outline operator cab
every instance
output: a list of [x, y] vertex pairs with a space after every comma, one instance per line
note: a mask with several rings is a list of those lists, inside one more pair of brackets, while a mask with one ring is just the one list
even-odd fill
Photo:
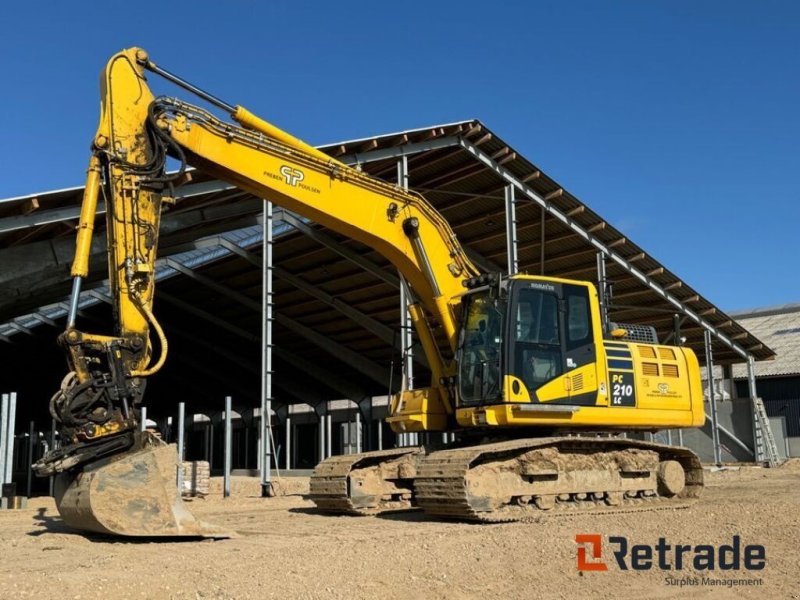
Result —
[[593, 331], [594, 319], [590, 301], [591, 285], [546, 278], [517, 276], [474, 288], [462, 297], [462, 325], [458, 351], [458, 389], [460, 405], [469, 406], [509, 402], [504, 396], [504, 382], [507, 375], [513, 376], [512, 385], [516, 387], [524, 385], [531, 402], [540, 401], [535, 392], [547, 383], [567, 372], [595, 361], [596, 351]]

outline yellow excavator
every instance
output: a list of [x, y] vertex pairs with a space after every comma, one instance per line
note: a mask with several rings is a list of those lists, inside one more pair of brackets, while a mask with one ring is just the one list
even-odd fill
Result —
[[[196, 520], [183, 506], [175, 486], [177, 452], [138, 427], [145, 381], [163, 366], [168, 343], [152, 310], [160, 213], [175, 197], [175, 189], [192, 179], [189, 165], [373, 248], [399, 270], [410, 291], [409, 313], [433, 376], [428, 387], [404, 390], [392, 397], [388, 422], [397, 433], [453, 432], [455, 441], [333, 457], [319, 463], [311, 479], [311, 497], [321, 511], [338, 514], [369, 514], [418, 506], [433, 515], [480, 521], [514, 520], [548, 511], [618, 511], [685, 504], [698, 497], [704, 484], [699, 459], [691, 450], [629, 438], [625, 433], [700, 426], [705, 418], [698, 362], [691, 349], [658, 344], [653, 330], [605, 323], [597, 290], [591, 283], [549, 277], [481, 273], [468, 258], [448, 223], [422, 196], [349, 167], [238, 106], [227, 104], [155, 64], [143, 49], [131, 48], [112, 56], [101, 76], [102, 112], [87, 176], [72, 270], [73, 287], [67, 327], [60, 340], [67, 350], [70, 371], [49, 405], [67, 443], [36, 463], [38, 475], [57, 475], [56, 502], [65, 523], [81, 530], [136, 536], [222, 536], [225, 532]], [[84, 333], [74, 326], [82, 280], [86, 277], [96, 208], [101, 194], [106, 204], [109, 276], [116, 330], [113, 336]], [[156, 73], [226, 113], [236, 124], [170, 96], [154, 98], [145, 78]], [[180, 169], [167, 173], [167, 157], [179, 160]]]

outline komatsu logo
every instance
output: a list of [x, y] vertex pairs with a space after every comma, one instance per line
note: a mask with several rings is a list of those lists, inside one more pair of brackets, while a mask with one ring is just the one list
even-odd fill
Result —
[[304, 180], [305, 176], [301, 170], [293, 168], [287, 165], [283, 165], [280, 169], [280, 172], [283, 176], [287, 184], [293, 186], [297, 186], [300, 182]]

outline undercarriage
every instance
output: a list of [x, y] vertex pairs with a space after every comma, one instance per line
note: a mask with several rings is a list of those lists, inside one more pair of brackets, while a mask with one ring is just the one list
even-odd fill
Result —
[[698, 457], [688, 449], [623, 438], [608, 437], [570, 436], [510, 440], [437, 449], [423, 446], [332, 457], [317, 465], [311, 480], [311, 498], [321, 511], [337, 514], [369, 515], [387, 511], [419, 508], [436, 517], [483, 522], [523, 520], [546, 514], [585, 512], [597, 513], [686, 507], [700, 496], [703, 486], [703, 471]]

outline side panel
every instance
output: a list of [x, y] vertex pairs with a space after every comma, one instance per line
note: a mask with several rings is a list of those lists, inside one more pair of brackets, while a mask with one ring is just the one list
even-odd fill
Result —
[[[501, 426], [506, 427], [552, 427], [606, 429], [616, 428], [649, 430], [656, 429], [701, 426], [705, 420], [702, 386], [697, 358], [690, 349], [685, 348], [613, 341], [607, 341], [603, 344], [608, 355], [605, 371], [608, 375], [610, 405], [579, 405], [568, 400], [555, 402], [523, 402], [457, 410], [457, 422], [464, 427]], [[578, 369], [548, 384], [554, 397], [563, 394], [569, 395], [570, 391], [564, 390], [566, 379], [573, 380]], [[602, 381], [594, 395], [599, 398]]]

